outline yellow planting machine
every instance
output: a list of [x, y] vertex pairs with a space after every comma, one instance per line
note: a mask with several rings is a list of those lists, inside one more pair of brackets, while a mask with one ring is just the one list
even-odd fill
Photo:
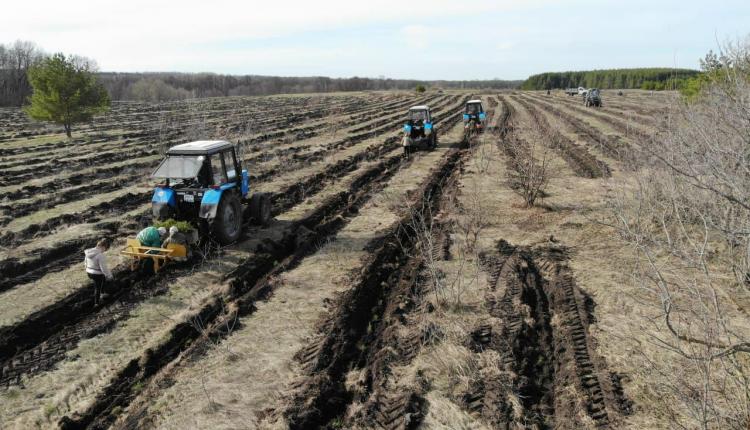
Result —
[[161, 248], [142, 246], [138, 239], [127, 239], [126, 245], [123, 251], [121, 251], [122, 254], [131, 258], [131, 270], [135, 270], [143, 259], [149, 259], [153, 260], [153, 265], [155, 274], [169, 261], [174, 259], [187, 258], [187, 249], [184, 245], [174, 244], [168, 244], [166, 248]]

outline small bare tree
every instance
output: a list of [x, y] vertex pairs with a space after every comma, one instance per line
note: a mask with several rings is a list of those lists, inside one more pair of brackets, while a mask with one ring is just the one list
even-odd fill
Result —
[[550, 179], [550, 174], [548, 170], [549, 156], [549, 147], [543, 143], [550, 140], [550, 136], [538, 124], [534, 123], [530, 126], [529, 141], [523, 140], [514, 134], [509, 136], [502, 144], [508, 146], [508, 153], [510, 153], [510, 168], [508, 174], [508, 180], [512, 189], [516, 191], [524, 200], [527, 207], [533, 207], [539, 197], [543, 196]]

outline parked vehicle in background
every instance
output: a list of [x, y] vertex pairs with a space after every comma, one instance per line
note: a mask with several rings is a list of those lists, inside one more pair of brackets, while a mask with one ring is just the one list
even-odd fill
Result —
[[597, 88], [592, 88], [585, 93], [583, 97], [585, 106], [588, 107], [594, 106], [595, 107], [601, 107], [602, 103], [600, 94], [600, 90]]

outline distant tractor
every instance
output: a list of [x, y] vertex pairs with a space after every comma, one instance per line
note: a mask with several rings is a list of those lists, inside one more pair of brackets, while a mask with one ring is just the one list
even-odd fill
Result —
[[584, 106], [589, 107], [593, 106], [596, 107], [601, 107], [602, 103], [600, 94], [600, 90], [596, 88], [592, 88], [587, 91], [583, 96]]
[[569, 96], [573, 96], [580, 95], [579, 93], [579, 89], [577, 88], [567, 88], [566, 90], [565, 88], [565, 93]]
[[483, 131], [486, 119], [486, 114], [483, 108], [481, 100], [476, 99], [474, 100], [470, 100], [466, 102], [465, 109], [463, 116], [464, 128], [464, 140], [468, 141], [473, 136], [482, 132]]
[[403, 128], [404, 134], [402, 141], [402, 145], [404, 149], [404, 154], [408, 156], [410, 152], [420, 148], [433, 149], [437, 147], [437, 132], [433, 126], [433, 120], [429, 106], [424, 105], [416, 106], [410, 108], [407, 115], [407, 120]]
[[165, 158], [151, 176], [165, 181], [156, 186], [152, 199], [152, 211], [155, 219], [162, 220], [171, 218], [188, 221], [197, 226], [202, 233], [209, 234], [222, 244], [229, 244], [239, 239], [242, 233], [245, 208], [254, 222], [262, 225], [267, 224], [271, 217], [271, 204], [268, 195], [264, 193], [249, 194], [248, 172], [242, 168], [234, 146], [227, 141], [196, 141], [174, 146], [167, 151]]

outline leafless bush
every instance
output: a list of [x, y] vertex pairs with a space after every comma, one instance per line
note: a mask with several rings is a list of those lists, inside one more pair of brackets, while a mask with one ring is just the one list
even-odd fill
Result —
[[458, 230], [463, 234], [467, 252], [472, 253], [475, 251], [477, 242], [482, 231], [488, 227], [490, 222], [490, 215], [486, 200], [481, 193], [482, 186], [476, 178], [470, 181], [462, 188], [462, 194], [464, 198], [464, 202], [457, 208], [456, 212], [460, 215], [457, 221]]
[[478, 144], [472, 147], [472, 152], [471, 159], [474, 166], [479, 173], [485, 174], [487, 173], [492, 162], [495, 158], [495, 149], [489, 142], [489, 134], [483, 135]]
[[651, 348], [641, 349], [639, 370], [649, 381], [649, 400], [676, 428], [698, 428], [747, 429], [750, 424], [750, 337], [747, 330], [747, 314], [738, 304], [747, 303], [750, 267], [750, 87], [750, 44], [730, 46], [725, 54], [731, 61], [715, 74], [713, 82], [695, 103], [675, 105], [668, 129], [647, 151], [650, 157], [634, 182], [623, 186], [613, 205], [620, 233], [636, 252], [637, 267], [633, 275], [638, 291], [636, 296], [650, 311], [650, 319], [639, 328], [647, 334]]
[[527, 207], [533, 207], [539, 197], [543, 196], [550, 179], [550, 174], [548, 170], [549, 156], [549, 146], [544, 143], [550, 144], [553, 136], [536, 123], [532, 123], [529, 134], [530, 140], [526, 141], [512, 134], [503, 144], [510, 146], [508, 151], [512, 153], [510, 161], [511, 168], [508, 172], [508, 180], [512, 189], [522, 196]]

